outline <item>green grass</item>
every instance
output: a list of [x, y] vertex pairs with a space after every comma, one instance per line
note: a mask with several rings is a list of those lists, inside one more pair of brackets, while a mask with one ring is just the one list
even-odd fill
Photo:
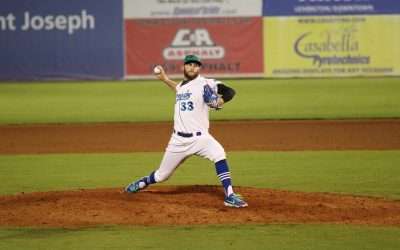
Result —
[[22, 229], [0, 229], [0, 248], [9, 250], [18, 249], [85, 249], [171, 249], [176, 250], [217, 249], [221, 250], [230, 249], [240, 249], [257, 250], [261, 249], [294, 250], [338, 250], [349, 249], [353, 250], [392, 249], [398, 249], [400, 242], [400, 228], [380, 228], [338, 225], [249, 225], [237, 226], [210, 226], [188, 227], [105, 227], [82, 229], [32, 229], [28, 228]]
[[[368, 227], [341, 225], [222, 225], [224, 226], [119, 227], [115, 226], [77, 229], [0, 228], [0, 249], [210, 249], [341, 249], [398, 249], [400, 244], [400, 229], [396, 227]], [[0, 83], [0, 124], [104, 122], [171, 121], [173, 113], [174, 95], [162, 83], [154, 81], [125, 82], [55, 83]], [[211, 116], [213, 120], [247, 119], [369, 118], [400, 117], [400, 78], [361, 78], [354, 79], [226, 80], [227, 84], [235, 88], [238, 94], [221, 112], [213, 112]], [[234, 185], [312, 192], [331, 192], [385, 197], [400, 200], [400, 151], [318, 151], [314, 152], [230, 152], [229, 157]], [[0, 155], [0, 195], [24, 192], [106, 187], [121, 187], [131, 181], [148, 173], [158, 166], [163, 153], [134, 153], [130, 154], [77, 154], [43, 155]], [[203, 159], [190, 158], [165, 185], [182, 185], [205, 184], [219, 185], [212, 164]]]
[[[400, 191], [399, 187], [400, 179], [400, 151], [340, 151], [336, 152], [324, 151], [315, 152], [230, 152], [229, 159], [234, 185], [302, 191], [311, 192], [330, 192], [356, 194], [374, 196], [382, 196], [396, 199], [400, 199]], [[157, 167], [162, 157], [162, 153], [133, 153], [131, 154], [85, 154], [0, 156], [0, 194], [9, 194], [21, 192], [104, 187], [123, 187], [132, 180], [148, 174]], [[206, 184], [219, 185], [213, 165], [209, 161], [196, 157], [192, 157], [181, 166], [165, 185], [183, 185]]]
[[[155, 81], [129, 81], [125, 82], [94, 82], [86, 83], [82, 82], [30, 83], [0, 83], [0, 124], [43, 123], [113, 122], [162, 121], [172, 120], [174, 100], [174, 94], [163, 83]], [[211, 117], [215, 120], [248, 119], [300, 119], [319, 118], [323, 119], [342, 118], [369, 118], [400, 117], [400, 78], [352, 78], [350, 79], [297, 79], [275, 80], [264, 79], [254, 80], [244, 80], [226, 79], [226, 83], [236, 89], [238, 96], [220, 112], [213, 112]]]
[[[168, 249], [259, 249], [334, 250], [397, 249], [400, 244], [400, 229], [396, 227], [384, 227], [333, 225], [229, 225], [144, 227], [136, 226], [104, 226], [89, 228], [66, 229], [62, 228], [14, 228], [0, 227], [0, 249], [14, 250], [19, 249]], [[272, 188], [311, 192], [331, 192], [378, 196], [399, 199], [400, 168], [400, 151], [317, 151], [315, 152], [232, 152], [228, 154], [234, 185]], [[0, 156], [0, 195], [22, 192], [104, 187], [121, 187], [132, 180], [148, 173], [156, 167], [161, 159], [163, 153], [132, 153], [130, 154], [90, 154], [18, 155]], [[205, 184], [219, 185], [211, 163], [196, 156], [186, 161], [166, 184], [170, 185]]]

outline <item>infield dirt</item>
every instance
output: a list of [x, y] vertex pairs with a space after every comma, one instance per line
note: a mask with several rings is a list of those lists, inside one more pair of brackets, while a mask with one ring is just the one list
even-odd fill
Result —
[[[227, 151], [236, 150], [267, 150], [276, 151], [299, 150], [377, 150], [400, 149], [400, 119], [386, 119], [382, 120], [320, 120], [276, 121], [246, 121], [224, 122], [211, 122], [211, 132]], [[119, 123], [97, 124], [63, 124], [41, 125], [6, 125], [0, 126], [0, 154], [32, 154], [55, 153], [82, 153], [135, 152], [163, 152], [172, 133], [172, 123], [164, 122], [162, 123]]]
[[[247, 200], [250, 207], [243, 209], [232, 209], [224, 207], [222, 188], [212, 186], [183, 186], [173, 187], [156, 185], [141, 192], [131, 195], [120, 193], [121, 189], [104, 189], [65, 191], [38, 193], [22, 193], [14, 195], [0, 196], [0, 225], [6, 226], [73, 227], [112, 224], [149, 225], [231, 224], [254, 223], [337, 223], [400, 226], [400, 201], [388, 200], [378, 198], [320, 193], [305, 193], [243, 187], [236, 188]], [[263, 121], [241, 122], [213, 122], [211, 132], [224, 146], [227, 151], [234, 150], [372, 150], [400, 149], [400, 120], [344, 120], [340, 121]], [[127, 124], [41, 125], [8, 125], [0, 126], [0, 154], [86, 153], [149, 151], [163, 151], [171, 134], [172, 123]]]

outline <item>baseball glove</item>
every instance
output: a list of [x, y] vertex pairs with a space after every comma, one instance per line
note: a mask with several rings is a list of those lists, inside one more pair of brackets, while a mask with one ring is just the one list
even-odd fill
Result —
[[217, 109], [219, 108], [218, 103], [218, 95], [207, 83], [204, 87], [204, 91], [203, 96], [204, 101], [209, 107]]

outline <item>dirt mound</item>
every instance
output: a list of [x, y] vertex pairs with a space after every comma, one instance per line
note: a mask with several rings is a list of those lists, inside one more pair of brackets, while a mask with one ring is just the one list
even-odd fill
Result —
[[72, 227], [79, 227], [116, 224], [123, 225], [178, 225], [211, 224], [273, 223], [333, 223], [348, 224], [389, 225], [400, 226], [400, 201], [387, 200], [379, 198], [363, 197], [323, 193], [306, 193], [242, 187], [236, 187], [236, 191], [245, 197], [250, 207], [240, 209], [228, 208], [223, 205], [223, 194], [221, 188], [216, 186], [155, 186], [136, 194], [121, 193], [119, 189], [102, 189], [67, 191], [43, 192], [4, 196], [0, 196], [0, 226], [7, 226]]

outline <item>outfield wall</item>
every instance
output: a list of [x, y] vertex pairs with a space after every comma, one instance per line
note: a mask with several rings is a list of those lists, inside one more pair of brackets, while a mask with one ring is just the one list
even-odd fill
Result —
[[126, 56], [127, 77], [147, 77], [156, 63], [163, 65], [172, 76], [182, 76], [182, 60], [186, 54], [197, 54], [203, 59], [203, 73], [209, 76], [263, 76], [264, 72], [263, 66], [262, 15], [262, 0], [200, 1], [169, 1], [147, 0], [145, 8], [137, 8], [133, 1], [125, 0], [124, 11], [127, 58]]
[[0, 80], [71, 79], [132, 79], [153, 78], [152, 69], [157, 63], [163, 65], [172, 76], [181, 76], [182, 60], [186, 54], [195, 53], [204, 60], [203, 74], [216, 77], [322, 77], [353, 76], [400, 76], [400, 3], [396, 0], [213, 0], [40, 0], [3, 0], [0, 4]]
[[42, 0], [38, 1], [30, 0], [1, 0], [0, 8], [0, 80], [15, 80], [56, 79], [64, 78], [71, 79], [123, 79], [123, 39], [122, 0]]
[[264, 1], [263, 12], [265, 17], [263, 21], [264, 47], [264, 71], [266, 77], [324, 77], [347, 76], [391, 76], [400, 75], [400, 2], [396, 0], [287, 0], [283, 1]]

